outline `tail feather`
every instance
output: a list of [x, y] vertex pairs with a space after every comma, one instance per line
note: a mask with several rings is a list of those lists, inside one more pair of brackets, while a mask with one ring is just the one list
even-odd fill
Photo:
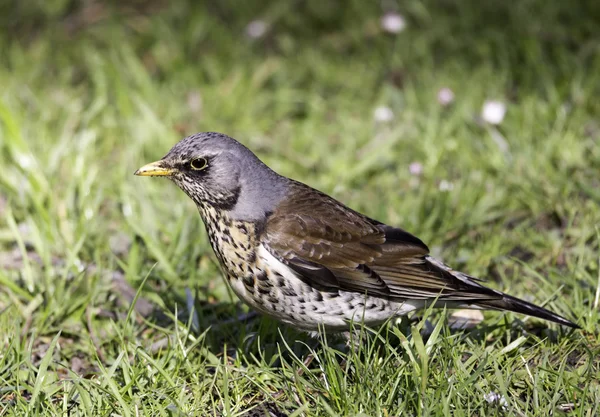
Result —
[[474, 277], [452, 269], [440, 261], [429, 256], [425, 258], [430, 268], [437, 271], [448, 279], [449, 283], [453, 284], [455, 292], [440, 297], [440, 302], [445, 300], [452, 301], [452, 305], [465, 306], [470, 306], [475, 308], [501, 310], [509, 311], [523, 314], [543, 319], [573, 328], [581, 328], [578, 325], [563, 317], [544, 308], [534, 304], [482, 285], [481, 280]]
[[528, 302], [502, 293], [502, 298], [478, 301], [475, 306], [484, 308], [509, 311], [523, 314], [539, 318], [550, 321], [573, 328], [579, 329], [580, 326], [563, 317], [544, 308]]

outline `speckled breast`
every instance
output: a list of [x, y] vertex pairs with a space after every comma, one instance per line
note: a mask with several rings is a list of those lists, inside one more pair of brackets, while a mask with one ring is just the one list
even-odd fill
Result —
[[211, 207], [200, 207], [200, 211], [208, 234], [210, 244], [229, 279], [240, 279], [255, 274], [257, 240], [256, 231], [256, 226], [252, 223], [235, 220], [230, 219], [226, 214], [218, 212]]

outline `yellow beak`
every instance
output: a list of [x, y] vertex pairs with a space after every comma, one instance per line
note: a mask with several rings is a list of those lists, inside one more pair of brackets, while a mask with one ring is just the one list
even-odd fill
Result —
[[163, 161], [156, 161], [143, 166], [136, 171], [133, 175], [142, 176], [169, 176], [173, 174], [175, 170], [171, 168], [165, 167]]

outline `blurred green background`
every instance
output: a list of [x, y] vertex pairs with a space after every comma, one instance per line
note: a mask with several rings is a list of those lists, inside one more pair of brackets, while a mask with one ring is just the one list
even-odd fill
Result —
[[[600, 402], [599, 263], [600, 182], [600, 3], [592, 0], [575, 2], [440, 0], [404, 1], [313, 0], [279, 1], [138, 1], [0, 0], [0, 357], [0, 415], [270, 415], [527, 415], [597, 415]], [[406, 323], [354, 353], [334, 343], [319, 343], [269, 320], [250, 317], [222, 280], [195, 207], [172, 183], [133, 177], [136, 167], [162, 157], [179, 138], [206, 130], [223, 132], [240, 140], [277, 171], [325, 191], [365, 214], [416, 233], [447, 263], [488, 280], [489, 285], [546, 306], [580, 323], [585, 331], [573, 332], [519, 315], [491, 313], [474, 330], [454, 331], [442, 311], [411, 329]], [[301, 362], [311, 348], [318, 359], [307, 368]]]

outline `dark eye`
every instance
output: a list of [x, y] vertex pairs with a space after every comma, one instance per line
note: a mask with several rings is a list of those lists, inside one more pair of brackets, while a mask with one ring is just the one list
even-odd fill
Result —
[[206, 168], [208, 164], [208, 161], [204, 158], [195, 158], [190, 161], [190, 167], [194, 170], [202, 170]]

